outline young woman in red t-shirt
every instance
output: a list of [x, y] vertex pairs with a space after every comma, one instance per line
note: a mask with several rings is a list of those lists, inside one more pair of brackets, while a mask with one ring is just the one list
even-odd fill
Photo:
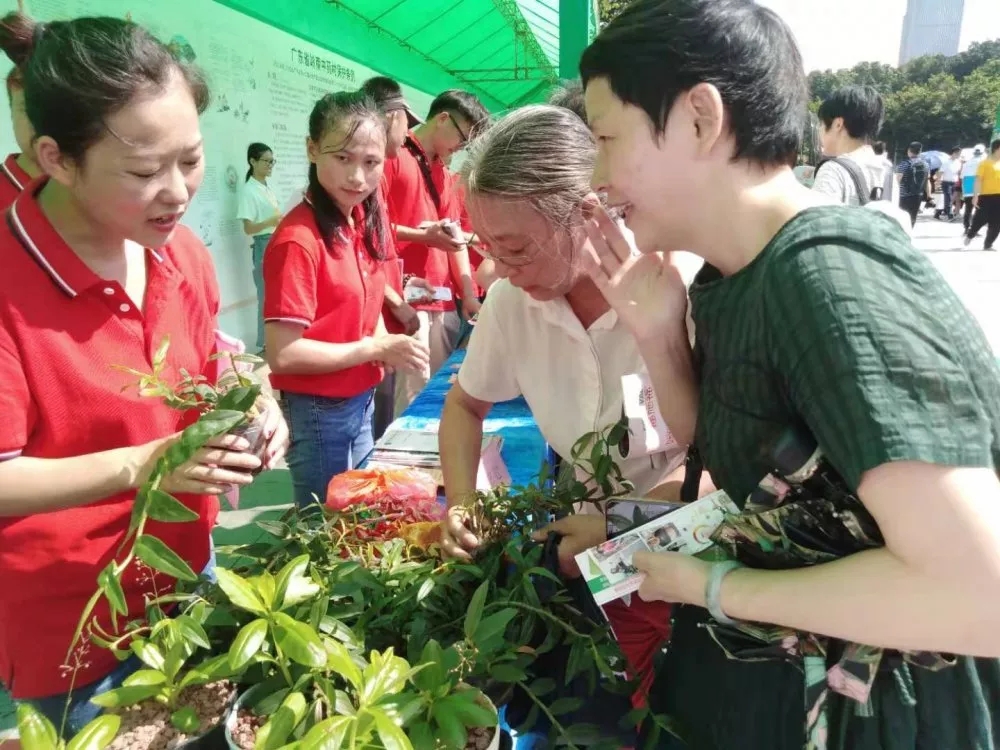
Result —
[[[79, 618], [101, 572], [117, 554], [128, 529], [136, 493], [176, 435], [197, 417], [135, 392], [134, 379], [114, 365], [146, 371], [165, 336], [171, 340], [164, 377], [177, 382], [183, 369], [194, 375], [213, 375], [220, 299], [211, 259], [199, 238], [179, 223], [202, 180], [205, 165], [198, 116], [209, 100], [206, 84], [197, 71], [177, 61], [166, 47], [137, 24], [114, 18], [86, 18], [41, 25], [15, 12], [0, 20], [0, 49], [29, 51], [23, 70], [25, 105], [35, 134], [32, 153], [47, 177], [21, 192], [0, 224], [0, 507], [0, 682], [19, 700], [31, 700], [59, 727], [72, 688], [66, 733], [73, 734], [100, 710], [88, 698], [116, 686], [140, 665], [137, 658], [120, 663], [110, 651], [83, 644], [73, 650], [68, 671], [62, 668]], [[219, 509], [217, 496], [250, 481], [249, 471], [262, 467], [243, 438], [218, 438], [160, 484], [199, 516], [188, 523], [149, 522], [145, 528], [198, 571], [211, 567], [210, 533]], [[119, 622], [143, 617], [147, 597], [171, 592], [174, 579], [131, 565], [121, 580], [128, 613]], [[270, 438], [264, 465], [271, 466], [282, 456], [287, 434], [277, 408], [263, 429]], [[115, 629], [105, 601], [94, 612], [100, 627]]]
[[428, 348], [409, 336], [386, 334], [381, 316], [386, 280], [385, 270], [390, 230], [378, 192], [387, 145], [385, 121], [372, 102], [359, 92], [328, 94], [316, 103], [309, 120], [309, 186], [306, 199], [288, 214], [276, 230], [264, 254], [266, 353], [272, 372], [272, 385], [282, 393], [282, 402], [292, 435], [288, 463], [300, 508], [325, 498], [327, 484], [333, 476], [357, 465], [372, 449], [373, 394], [384, 373], [383, 366], [419, 372], [430, 366]]

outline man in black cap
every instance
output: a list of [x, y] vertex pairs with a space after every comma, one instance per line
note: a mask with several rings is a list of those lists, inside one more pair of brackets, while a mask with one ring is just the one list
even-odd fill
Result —
[[386, 155], [390, 158], [395, 156], [405, 141], [408, 132], [424, 122], [412, 110], [407, 103], [399, 83], [393, 79], [385, 76], [379, 76], [368, 79], [360, 89], [371, 98], [387, 119], [387, 142]]

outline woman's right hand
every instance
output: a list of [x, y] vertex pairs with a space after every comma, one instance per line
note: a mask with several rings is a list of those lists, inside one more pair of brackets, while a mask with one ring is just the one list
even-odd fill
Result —
[[472, 523], [471, 509], [464, 505], [455, 505], [448, 508], [446, 517], [441, 523], [442, 530], [441, 549], [445, 557], [468, 561], [472, 559], [471, 553], [479, 546], [479, 540], [471, 529]]
[[688, 302], [686, 285], [679, 271], [670, 261], [669, 255], [657, 253], [633, 255], [632, 247], [619, 226], [596, 200], [587, 205], [589, 216], [584, 224], [592, 247], [583, 253], [583, 266], [609, 303], [640, 343], [667, 335], [685, 324]]
[[[161, 481], [160, 489], [171, 494], [184, 493], [217, 495], [226, 493], [233, 488], [250, 484], [254, 480], [251, 472], [261, 468], [260, 458], [246, 452], [250, 446], [247, 440], [241, 437], [227, 434], [211, 439], [187, 462], [178, 467]], [[171, 444], [181, 437], [179, 433], [166, 440], [159, 440], [136, 448], [142, 458], [138, 472], [136, 486], [141, 486], [153, 472], [159, 459]]]
[[375, 339], [376, 352], [374, 359], [382, 362], [396, 370], [403, 370], [418, 373], [429, 371], [430, 362], [429, 349], [425, 344], [410, 336], [399, 334], [392, 334], [379, 337]]

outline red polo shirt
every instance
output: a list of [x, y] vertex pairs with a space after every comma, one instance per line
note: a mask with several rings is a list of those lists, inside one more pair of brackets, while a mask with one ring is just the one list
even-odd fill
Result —
[[[404, 144], [395, 157], [386, 160], [383, 179], [388, 200], [389, 217], [393, 224], [416, 228], [425, 221], [436, 221], [447, 218], [457, 220], [459, 215], [455, 208], [452, 193], [452, 177], [442, 161], [436, 158], [429, 162], [430, 172], [440, 197], [440, 209], [435, 203], [425, 181], [418, 158], [426, 159], [426, 154], [411, 131], [408, 137], [408, 144], [412, 144], [416, 154]], [[397, 252], [404, 262], [404, 273], [420, 276], [436, 287], [449, 286], [456, 292], [460, 291], [451, 278], [447, 252], [416, 243], [397, 241]], [[437, 311], [455, 309], [454, 302], [439, 301], [415, 306], [419, 309]]]
[[[345, 227], [341, 238], [330, 246], [321, 236], [311, 204], [303, 202], [290, 212], [277, 227], [264, 254], [263, 269], [265, 283], [264, 322], [288, 322], [304, 326], [304, 338], [333, 343], [352, 343], [374, 335], [383, 303], [386, 280], [384, 261], [371, 258], [363, 238], [364, 215], [359, 206], [354, 212], [355, 230]], [[339, 371], [314, 375], [270, 375], [273, 388], [283, 391], [334, 398], [349, 398], [360, 394], [382, 382], [383, 370], [379, 364], [369, 362]]]
[[[7, 212], [0, 229], [0, 425], [0, 460], [13, 460], [20, 456], [55, 459], [138, 445], [170, 435], [192, 422], [196, 415], [167, 408], [160, 399], [138, 396], [131, 376], [114, 368], [114, 364], [150, 372], [152, 356], [166, 335], [171, 337], [166, 377], [176, 383], [181, 367], [194, 374], [207, 372], [214, 343], [219, 297], [211, 259], [203, 244], [185, 227], [180, 225], [165, 248], [147, 251], [147, 283], [144, 310], [138, 310], [119, 284], [99, 278], [69, 248], [42, 213], [35, 199], [44, 179], [29, 185]], [[45, 697], [70, 690], [70, 678], [60, 670], [83, 606], [96, 589], [97, 576], [116, 553], [129, 524], [135, 492], [126, 492], [85, 506], [30, 516], [0, 518], [0, 679], [18, 699]], [[164, 542], [199, 572], [209, 559], [209, 536], [218, 511], [218, 500], [208, 496], [179, 496], [201, 518], [190, 523], [148, 523], [146, 531]], [[149, 571], [132, 568], [122, 580], [128, 604], [127, 620], [144, 615], [144, 598], [155, 592]], [[111, 652], [89, 645], [76, 678], [77, 688], [108, 675], [119, 664]], [[156, 573], [155, 591], [170, 592], [174, 580]], [[103, 627], [114, 631], [105, 602], [95, 611]]]
[[0, 210], [5, 209], [14, 201], [21, 192], [31, 181], [30, 177], [17, 163], [18, 154], [10, 154], [0, 166]]
[[[395, 227], [389, 219], [387, 213], [388, 197], [386, 193], [386, 183], [382, 179], [379, 189], [381, 205], [386, 212], [385, 216], [387, 241], [385, 271], [387, 284], [403, 298], [403, 272], [401, 260], [398, 254]], [[383, 319], [387, 332], [397, 334], [405, 332], [405, 326], [398, 321], [387, 302], [383, 304], [382, 313]]]

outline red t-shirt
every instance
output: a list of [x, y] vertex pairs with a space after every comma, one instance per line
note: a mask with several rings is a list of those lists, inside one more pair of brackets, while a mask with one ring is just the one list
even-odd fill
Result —
[[[387, 285], [403, 298], [403, 272], [402, 263], [397, 250], [397, 239], [394, 225], [390, 221], [386, 212], [385, 217], [388, 245], [386, 252], [385, 272]], [[383, 320], [388, 333], [398, 334], [405, 332], [405, 326], [398, 321], [387, 302], [383, 304], [382, 312]], [[388, 199], [385, 180], [383, 179], [379, 186], [380, 204], [385, 212], [387, 211]]]
[[0, 166], [0, 210], [5, 209], [12, 204], [24, 188], [31, 182], [31, 178], [17, 163], [18, 154], [10, 154]]
[[[458, 213], [460, 225], [463, 231], [470, 234], [474, 232], [468, 213], [465, 197], [465, 188], [457, 177], [453, 175], [453, 192], [454, 210]], [[473, 279], [473, 284], [478, 298], [483, 296], [483, 290], [475, 280], [475, 273], [483, 261], [483, 257], [471, 244], [468, 249], [468, 253]]]
[[[460, 217], [453, 200], [453, 178], [441, 160], [435, 159], [429, 162], [430, 171], [440, 199], [439, 205], [435, 204], [420, 167], [419, 159], [427, 156], [415, 136], [410, 132], [408, 140], [395, 157], [386, 160], [383, 179], [388, 200], [389, 217], [393, 224], [414, 228], [426, 221], [436, 221], [447, 218], [456, 220]], [[448, 255], [445, 251], [421, 244], [397, 240], [397, 252], [404, 262], [404, 272], [422, 277], [435, 287], [450, 286], [455, 294], [460, 290], [451, 278]], [[455, 309], [454, 302], [439, 301], [426, 304], [416, 305], [418, 309], [436, 311]]]
[[[0, 230], [0, 404], [0, 461], [25, 456], [56, 459], [138, 445], [172, 434], [190, 424], [197, 415], [168, 408], [160, 399], [138, 396], [133, 376], [114, 368], [117, 364], [149, 373], [153, 354], [167, 335], [171, 338], [165, 377], [176, 383], [182, 368], [195, 375], [210, 371], [220, 300], [212, 261], [206, 248], [187, 227], [179, 226], [166, 247], [147, 251], [147, 282], [144, 310], [139, 311], [120, 285], [97, 277], [65, 243], [39, 209], [36, 196], [45, 179], [30, 184], [10, 208]], [[71, 677], [60, 670], [84, 605], [95, 591], [98, 574], [115, 555], [129, 524], [135, 493], [126, 492], [84, 506], [32, 516], [0, 518], [0, 679], [17, 699], [39, 698], [69, 691]], [[210, 534], [218, 511], [218, 501], [211, 496], [181, 495], [178, 499], [200, 514], [198, 520], [186, 523], [148, 522], [145, 532], [162, 540], [199, 572], [208, 563]], [[173, 578], [132, 567], [123, 579], [130, 620], [144, 615], [144, 597], [173, 590]], [[89, 645], [75, 683], [78, 688], [108, 675], [119, 664], [110, 651]], [[105, 601], [95, 610], [102, 627], [114, 632]]]
[[[264, 254], [263, 273], [265, 283], [264, 322], [286, 322], [304, 326], [304, 338], [334, 343], [354, 343], [375, 333], [383, 302], [386, 280], [385, 261], [371, 258], [363, 237], [364, 216], [360, 208], [356, 209], [353, 217], [356, 230], [344, 226], [341, 237], [331, 246], [322, 238], [311, 204], [303, 202], [286, 215], [275, 231]], [[277, 390], [335, 398], [355, 397], [382, 381], [383, 369], [379, 364], [368, 362], [351, 368], [324, 374], [271, 375], [271, 384]]]

